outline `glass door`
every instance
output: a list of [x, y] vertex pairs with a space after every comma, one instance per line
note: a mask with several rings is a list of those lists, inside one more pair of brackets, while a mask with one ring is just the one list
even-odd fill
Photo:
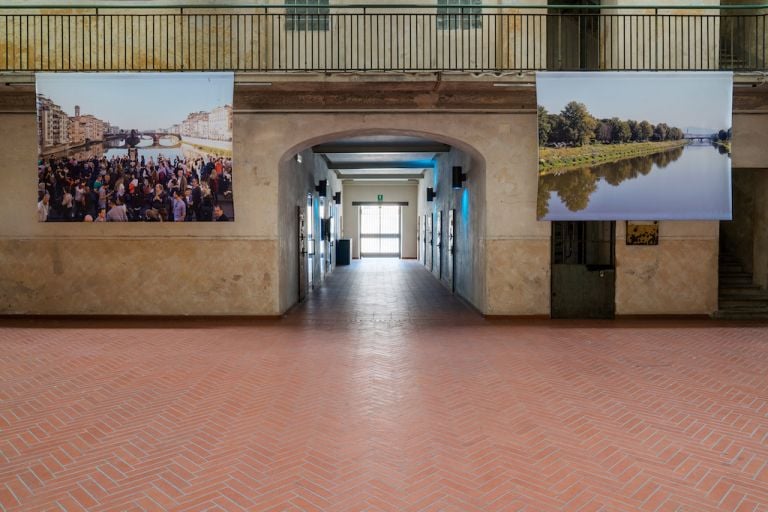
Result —
[[400, 257], [400, 205], [360, 205], [360, 239], [361, 257]]

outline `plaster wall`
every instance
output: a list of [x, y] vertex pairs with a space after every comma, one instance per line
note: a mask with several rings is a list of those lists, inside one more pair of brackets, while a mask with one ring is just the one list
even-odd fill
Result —
[[[261, 112], [248, 117], [242, 129], [251, 135], [248, 151], [250, 158], [258, 162], [258, 172], [276, 169], [284, 156], [319, 143], [354, 135], [379, 134], [389, 133], [419, 136], [446, 143], [485, 161], [485, 184], [493, 183], [493, 187], [485, 186], [486, 222], [485, 240], [478, 242], [483, 249], [475, 257], [487, 262], [477, 264], [485, 268], [483, 282], [499, 281], [507, 284], [492, 295], [486, 290], [478, 308], [490, 314], [549, 314], [548, 291], [544, 285], [549, 282], [548, 259], [540, 260], [541, 246], [548, 255], [549, 239], [549, 224], [535, 221], [536, 191], [536, 143], [535, 114], [449, 113], [323, 113], [281, 113]], [[536, 266], [514, 267], [497, 264], [490, 265], [486, 257], [488, 248], [499, 244], [501, 255], [511, 244], [520, 254], [527, 254], [530, 246], [536, 252]], [[291, 222], [267, 216], [261, 222], [279, 225], [278, 238], [289, 237]], [[293, 262], [283, 257], [279, 263], [281, 276], [287, 276], [293, 266]], [[264, 202], [276, 201], [278, 194], [262, 194]], [[276, 173], [268, 179], [280, 179]], [[283, 307], [289, 306], [287, 302], [281, 302]]]
[[659, 227], [659, 244], [655, 246], [626, 246], [626, 223], [616, 222], [616, 315], [700, 315], [709, 314], [717, 310], [718, 262], [718, 222], [661, 221]]
[[732, 163], [733, 167], [742, 169], [751, 168], [757, 168], [761, 169], [768, 168], [768, 144], [766, 144], [766, 134], [768, 134], [768, 109], [761, 105], [762, 110], [758, 113], [741, 113], [735, 111], [733, 117], [733, 137], [732, 148], [733, 152]]
[[[446, 69], [560, 69], [561, 62], [547, 62], [547, 11], [523, 7], [547, 6], [547, 0], [508, 1], [494, 0], [482, 3], [506, 7], [468, 20], [482, 20], [461, 30], [440, 30], [433, 6], [405, 8], [415, 3], [409, 0], [374, 1], [370, 4], [402, 5], [395, 15], [388, 7], [348, 8], [329, 12], [348, 14], [331, 20], [327, 30], [286, 30], [286, 10], [272, 9], [268, 18], [264, 8], [237, 8], [242, 2], [230, 1], [231, 8], [194, 7], [201, 2], [185, 1], [184, 17], [178, 8], [155, 7], [149, 2], [142, 2], [146, 8], [127, 10], [116, 2], [80, 1], [76, 10], [59, 1], [60, 9], [24, 9], [25, 15], [54, 14], [47, 18], [19, 16], [20, 11], [7, 8], [24, 4], [12, 0], [0, 14], [0, 31], [12, 36], [0, 42], [1, 69], [163, 70], [216, 69], [315, 69], [332, 70], [402, 68], [431, 70]], [[768, 49], [760, 36], [765, 30], [765, 18], [721, 19], [719, 10], [623, 9], [619, 6], [648, 4], [646, 0], [603, 0], [603, 14], [635, 15], [631, 18], [605, 18], [600, 21], [601, 67], [616, 69], [719, 69], [721, 31], [735, 34], [733, 52], [738, 62], [754, 68], [765, 67]], [[675, 5], [719, 5], [721, 0], [678, 0]], [[768, 9], [736, 10], [739, 15], [765, 14]], [[709, 16], [689, 22], [675, 15], [703, 15]], [[338, 0], [335, 6], [360, 4], [352, 0]], [[574, 40], [559, 43], [565, 48], [579, 46]], [[282, 0], [269, 0], [259, 5], [283, 5]], [[213, 37], [194, 38], [194, 34], [209, 32]], [[731, 0], [729, 4], [754, 3], [750, 0]], [[143, 15], [157, 15], [146, 24]], [[189, 16], [215, 14], [216, 18]], [[77, 14], [70, 19], [59, 16]]]
[[753, 282], [765, 289], [768, 285], [768, 169], [735, 169], [733, 175], [733, 189], [734, 213], [732, 221], [725, 221], [721, 223], [721, 246], [736, 257], [746, 271], [753, 274]]
[[486, 236], [484, 251], [487, 263], [486, 278], [486, 313], [493, 315], [550, 315], [550, 264], [551, 222], [536, 220], [536, 210], [538, 183], [537, 119], [535, 114], [512, 116], [500, 116], [492, 121], [498, 134], [484, 143], [488, 151], [482, 153], [486, 161]]
[[[768, 43], [762, 35], [768, 28], [768, 8], [761, 9], [734, 9], [722, 12], [733, 17], [722, 20], [722, 29], [734, 34], [734, 38], [729, 38], [726, 43], [726, 52], [745, 65], [752, 68], [759, 69], [768, 67]], [[721, 0], [721, 5], [752, 6], [761, 4], [752, 0]], [[763, 15], [762, 17], [746, 18], [752, 15]]]
[[[329, 179], [329, 195], [341, 187], [308, 149], [315, 144], [348, 136], [389, 133], [420, 136], [452, 145], [469, 157], [470, 225], [463, 233], [472, 234], [472, 276], [461, 293], [484, 313], [494, 315], [549, 315], [550, 222], [536, 222], [537, 168], [535, 113], [441, 112], [283, 112], [255, 111], [243, 107], [240, 85], [235, 91], [234, 189], [236, 222], [222, 224], [134, 223], [116, 225], [37, 223], [33, 200], [35, 194], [36, 129], [33, 92], [0, 93], [0, 151], [5, 159], [1, 170], [6, 200], [0, 204], [0, 313], [219, 315], [236, 314], [279, 315], [293, 304], [298, 289], [296, 250], [296, 208], [321, 177]], [[662, 222], [659, 247], [632, 247], [617, 243], [617, 314], [706, 314], [716, 309], [718, 223]], [[445, 156], [444, 168], [466, 161], [453, 154]], [[304, 167], [301, 171], [292, 157], [301, 152]], [[445, 205], [460, 208], [460, 198], [447, 195], [453, 202]], [[756, 132], [752, 144], [766, 146]], [[484, 212], [485, 219], [471, 218], [472, 212]], [[617, 239], [623, 241], [623, 224], [619, 223]], [[767, 255], [764, 241], [754, 249]], [[153, 284], [152, 277], [160, 275], [164, 284]]]
[[720, 229], [720, 247], [735, 256], [746, 272], [753, 272], [753, 250], [755, 202], [755, 176], [753, 171], [748, 169], [733, 169], [732, 174], [733, 213], [731, 221], [722, 221]]
[[[329, 171], [325, 162], [320, 156], [314, 154], [309, 147], [297, 153], [286, 154], [279, 165], [279, 185], [277, 206], [279, 227], [282, 235], [278, 240], [279, 260], [283, 266], [279, 291], [280, 312], [284, 312], [298, 301], [299, 287], [299, 280], [303, 280], [307, 287], [319, 286], [325, 278], [325, 272], [321, 271], [321, 244], [323, 251], [331, 251], [331, 246], [321, 239], [320, 217], [327, 218], [330, 214], [333, 194], [341, 189], [341, 184], [333, 173]], [[308, 257], [299, 255], [298, 229], [298, 207], [306, 214], [305, 221], [312, 224], [313, 238], [306, 249], [316, 255], [306, 262], [312, 265], [312, 283], [307, 282], [308, 274], [299, 274], [299, 257]], [[321, 199], [315, 189], [320, 180], [328, 180], [326, 199]], [[306, 213], [309, 194], [312, 198], [313, 204], [311, 216]], [[321, 212], [320, 205], [322, 200], [326, 207]]]
[[0, 95], [0, 149], [6, 161], [2, 169], [5, 199], [0, 205], [0, 314], [33, 314], [260, 315], [278, 314], [277, 238], [275, 225], [253, 220], [266, 217], [264, 205], [257, 199], [272, 183], [262, 175], [243, 148], [247, 132], [242, 130], [242, 116], [235, 116], [235, 166], [234, 189], [236, 222], [227, 223], [38, 223], [34, 206], [36, 195], [37, 130], [34, 92]]
[[417, 255], [416, 239], [417, 235], [417, 199], [418, 185], [415, 181], [407, 183], [377, 182], [356, 182], [347, 180], [343, 182], [342, 198], [345, 212], [342, 229], [343, 237], [352, 239], [352, 254], [355, 259], [360, 258], [360, 245], [359, 206], [352, 206], [352, 202], [376, 202], [379, 194], [384, 195], [384, 202], [408, 202], [407, 206], [401, 207], [401, 258], [408, 259], [415, 259]]
[[[645, 6], [649, 3], [644, 0], [603, 0], [601, 12], [610, 16], [601, 19], [600, 35], [604, 42], [603, 46], [601, 68], [629, 70], [636, 69], [678, 70], [691, 69], [719, 69], [719, 48], [721, 23], [718, 10], [698, 9], [621, 9], [620, 6]], [[719, 6], [721, 0], [682, 0], [673, 2], [675, 6]], [[708, 16], [703, 18], [690, 18], [686, 16]]]
[[[546, 47], [546, 19], [544, 11], [511, 8], [500, 11], [513, 16], [499, 18], [497, 10], [462, 21], [455, 14], [453, 22], [464, 29], [441, 29], [434, 7], [407, 7], [415, 3], [409, 0], [392, 0], [378, 3], [384, 7], [330, 9], [331, 14], [345, 14], [331, 19], [326, 30], [286, 30], [287, 13], [286, 9], [237, 8], [238, 2], [228, 2], [230, 8], [195, 7], [195, 2], [185, 2], [184, 15], [175, 7], [155, 7], [145, 1], [146, 8], [125, 10], [116, 2], [97, 3], [82, 1], [77, 9], [64, 5], [57, 9], [25, 9], [24, 14], [54, 14], [49, 17], [25, 18], [12, 9], [0, 9], [0, 24], [0, 32], [23, 37], [0, 41], [0, 55], [9, 54], [9, 59], [0, 59], [0, 69], [76, 69], [80, 70], [113, 69], [127, 70], [252, 69], [296, 70], [309, 69], [337, 70], [399, 68], [426, 69], [532, 69], [545, 67]], [[546, 0], [531, 0], [519, 3], [527, 6], [546, 5]], [[360, 5], [354, 0], [338, 0], [333, 6]], [[283, 0], [268, 0], [259, 5], [284, 5]], [[485, 5], [510, 4], [501, 0], [490, 0]], [[211, 33], [213, 37], [194, 38], [200, 32]], [[403, 5], [396, 12], [386, 5]], [[64, 19], [60, 15], [80, 15]]]
[[762, 170], [760, 171], [755, 171], [755, 195], [756, 199], [755, 204], [753, 228], [753, 282], [759, 285], [764, 289], [768, 288], [768, 170]]
[[[479, 310], [484, 310], [485, 298], [486, 257], [484, 252], [485, 242], [486, 208], [485, 194], [486, 190], [486, 173], [484, 160], [453, 147], [448, 153], [441, 154], [437, 157], [434, 169], [427, 170], [424, 178], [419, 182], [418, 199], [420, 216], [431, 215], [433, 220], [433, 233], [437, 232], [437, 212], [442, 212], [442, 247], [439, 251], [435, 243], [432, 248], [434, 261], [439, 257], [440, 265], [433, 265], [432, 273], [450, 290], [455, 281], [455, 292]], [[462, 188], [452, 189], [452, 166], [460, 166], [466, 177]], [[455, 209], [454, 256], [449, 252], [449, 212]], [[437, 197], [431, 202], [426, 202], [426, 190], [429, 186], [437, 192]], [[453, 273], [449, 274], [449, 260], [454, 257]]]

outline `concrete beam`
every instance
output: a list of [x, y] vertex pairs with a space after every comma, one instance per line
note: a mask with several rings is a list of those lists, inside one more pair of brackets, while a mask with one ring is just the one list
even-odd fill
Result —
[[390, 162], [349, 162], [337, 163], [331, 162], [329, 168], [337, 170], [359, 170], [368, 169], [372, 170], [385, 169], [424, 169], [425, 167], [424, 162], [392, 161]]
[[394, 179], [401, 180], [419, 180], [423, 178], [423, 173], [415, 174], [374, 174], [376, 175], [368, 174], [350, 174], [338, 173], [338, 177], [343, 180], [362, 180], [362, 179], [374, 181], [379, 180], [390, 180]]
[[342, 154], [359, 153], [438, 153], [449, 152], [451, 148], [449, 145], [436, 143], [432, 144], [398, 144], [394, 145], [388, 144], [384, 145], [368, 144], [341, 144], [329, 143], [315, 146], [312, 148], [314, 153], [338, 153]]

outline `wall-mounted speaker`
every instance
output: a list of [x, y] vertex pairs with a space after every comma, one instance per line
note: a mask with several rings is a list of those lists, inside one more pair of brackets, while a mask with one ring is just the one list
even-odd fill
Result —
[[426, 201], [431, 202], [437, 197], [437, 193], [433, 190], [434, 189], [430, 187], [426, 189]]
[[330, 241], [330, 228], [331, 218], [321, 218], [321, 239], [326, 241]]
[[338, 205], [339, 204], [341, 204], [341, 191], [334, 193], [333, 198], [334, 202]]
[[452, 169], [452, 188], [457, 189], [463, 187], [463, 183], [467, 178], [466, 174], [462, 173], [462, 166], [453, 166]]
[[326, 180], [320, 180], [318, 184], [315, 188], [315, 189], [320, 197], [326, 197], [327, 195], [327, 185], [328, 181]]

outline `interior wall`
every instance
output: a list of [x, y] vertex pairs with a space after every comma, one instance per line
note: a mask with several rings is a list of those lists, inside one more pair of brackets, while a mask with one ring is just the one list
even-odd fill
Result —
[[733, 213], [731, 221], [722, 221], [720, 225], [720, 247], [735, 256], [746, 272], [753, 272], [753, 241], [754, 235], [753, 217], [755, 213], [755, 176], [751, 169], [734, 169], [732, 173], [732, 193]]
[[[336, 113], [251, 111], [243, 106], [242, 86], [235, 87], [234, 166], [235, 223], [157, 223], [93, 224], [37, 222], [34, 201], [37, 189], [34, 168], [37, 157], [34, 91], [0, 91], [0, 149], [5, 200], [0, 205], [0, 314], [278, 315], [294, 304], [297, 291], [296, 208], [324, 170], [311, 171], [313, 179], [284, 167], [293, 155], [314, 144], [346, 136], [388, 133], [411, 134], [444, 142], [474, 155], [484, 166], [483, 176], [470, 174], [479, 166], [470, 162], [467, 189], [484, 190], [485, 230], [478, 241], [474, 261], [484, 271], [474, 276], [483, 292], [472, 304], [489, 315], [549, 315], [550, 222], [536, 222], [536, 113], [441, 112]], [[717, 267], [717, 223], [661, 223], [662, 240], [657, 248], [617, 246], [617, 314], [708, 313], [716, 307]], [[741, 149], [735, 122], [734, 166], [744, 151], [754, 151], [752, 166], [768, 161], [760, 153], [766, 146], [756, 127], [763, 125], [755, 115], [751, 143], [758, 148]], [[755, 241], [754, 257], [768, 255], [768, 241]], [[330, 194], [340, 185], [327, 173]], [[317, 161], [305, 151], [302, 162]], [[471, 212], [478, 206], [470, 195]]]
[[405, 259], [415, 259], [417, 255], [416, 239], [417, 235], [417, 198], [418, 186], [417, 182], [397, 182], [375, 181], [356, 182], [348, 180], [343, 182], [342, 201], [344, 206], [343, 211], [348, 213], [343, 217], [342, 238], [348, 238], [352, 240], [352, 254], [355, 259], [360, 258], [359, 229], [359, 206], [352, 206], [353, 202], [360, 201], [377, 202], [377, 196], [381, 194], [384, 198], [384, 202], [407, 202], [408, 206], [401, 207], [401, 257]]
[[[766, 134], [768, 134], [768, 108], [755, 101], [754, 104], [764, 109], [758, 113], [744, 113], [734, 112], [733, 119], [732, 165], [734, 169], [741, 169], [752, 168], [763, 169], [768, 168], [768, 144], [766, 144]], [[735, 96], [734, 100], [739, 99]]]
[[[281, 274], [280, 291], [280, 310], [285, 311], [298, 301], [299, 287], [299, 279], [306, 279], [306, 275], [299, 275], [298, 220], [298, 207], [306, 208], [308, 194], [312, 195], [313, 203], [320, 199], [315, 188], [321, 179], [328, 180], [326, 200], [326, 204], [331, 204], [334, 192], [341, 191], [341, 184], [333, 172], [329, 171], [322, 157], [314, 154], [310, 147], [286, 158], [280, 165], [279, 198], [277, 205], [279, 211], [278, 220], [285, 235], [279, 238], [280, 262], [285, 265], [285, 272]], [[312, 273], [314, 286], [320, 285], [323, 277], [320, 267], [320, 244], [324, 243], [320, 237], [320, 217], [318, 209], [313, 207], [313, 215], [311, 219], [307, 217], [306, 222], [312, 222], [314, 250], [313, 266]], [[330, 250], [330, 246], [326, 243], [326, 250]]]
[[733, 173], [733, 201], [734, 205], [733, 220], [721, 222], [721, 236], [720, 245], [738, 259], [745, 271], [753, 274], [753, 282], [764, 288], [768, 287], [768, 169], [735, 169]]
[[[484, 250], [485, 228], [485, 171], [483, 162], [456, 148], [451, 148], [450, 152], [441, 154], [437, 157], [434, 169], [427, 170], [424, 179], [420, 180], [418, 194], [419, 216], [432, 215], [433, 221], [433, 233], [436, 233], [437, 212], [442, 211], [442, 249], [440, 253], [440, 273], [435, 265], [431, 272], [450, 289], [451, 285], [447, 272], [448, 260], [451, 256], [448, 250], [448, 210], [455, 209], [455, 261], [454, 268], [456, 293], [479, 309], [484, 302], [485, 288], [485, 263]], [[460, 166], [467, 177], [462, 188], [452, 189], [452, 170], [453, 166]], [[426, 202], [426, 190], [429, 186], [438, 193], [433, 202]], [[433, 258], [437, 258], [437, 247], [433, 245]]]
[[[717, 70], [719, 66], [719, 46], [720, 22], [717, 18], [718, 10], [694, 9], [679, 10], [662, 8], [664, 3], [659, 4], [659, 8], [637, 9], [620, 9], [629, 6], [649, 6], [645, 0], [602, 0], [601, 5], [606, 6], [599, 12], [611, 15], [653, 15], [666, 16], [657, 22], [650, 23], [647, 29], [640, 23], [635, 22], [629, 23], [620, 18], [608, 17], [601, 19], [600, 28], [603, 40], [601, 55], [601, 68], [626, 70], [655, 68], [660, 70], [681, 69], [706, 69]], [[676, 6], [718, 6], [721, 0], [677, 0], [667, 3]], [[709, 15], [715, 18], [691, 19], [676, 26], [671, 16], [680, 14], [696, 16]]]
[[[535, 168], [536, 154], [529, 151], [536, 143], [535, 115], [472, 113], [446, 113], [426, 112], [416, 116], [411, 113], [322, 113], [301, 112], [293, 113], [263, 111], [249, 117], [248, 131], [254, 138], [250, 147], [251, 156], [266, 166], [303, 147], [349, 136], [387, 133], [420, 136], [445, 143], [475, 154], [488, 172], [500, 177], [501, 184], [494, 212], [487, 211], [487, 219], [494, 217], [494, 239], [479, 242], [487, 250], [488, 244], [503, 243], [511, 239], [522, 253], [526, 253], [531, 244], [530, 238], [515, 231], [522, 226], [523, 230], [539, 230], [535, 220], [536, 178], [530, 169]], [[504, 280], [512, 286], [500, 290], [502, 294], [512, 291], [519, 298], [508, 308], [497, 314], [519, 314], [518, 305], [522, 304], [526, 312], [541, 305], [527, 300], [528, 283], [537, 290], [548, 278], [548, 265], [542, 267], [545, 277], [535, 275], [539, 268], [522, 269]], [[485, 276], [476, 278], [484, 282], [489, 282], [487, 275], [491, 272], [497, 279], [505, 277], [507, 270], [504, 266], [495, 266], [492, 270], [483, 262]], [[476, 307], [483, 312], [487, 311], [489, 294], [486, 290]], [[290, 271], [290, 263], [283, 259], [279, 263], [281, 277]], [[509, 197], [525, 205], [527, 215], [521, 216], [516, 203], [510, 206]], [[539, 245], [543, 245], [548, 256], [549, 234], [547, 230]], [[280, 238], [287, 236], [286, 224], [280, 223]], [[520, 180], [533, 184], [531, 189], [518, 187]], [[486, 164], [491, 160], [495, 169], [488, 170]], [[475, 257], [486, 259], [484, 250]], [[280, 132], [283, 137], [276, 138], [271, 134]], [[518, 279], [526, 281], [523, 285], [517, 286]], [[544, 307], [548, 314], [548, 295]], [[514, 191], [505, 195], [511, 187]], [[499, 303], [504, 304], [504, 296]]]
[[753, 228], [753, 282], [759, 285], [764, 289], [768, 288], [768, 169], [754, 171], [755, 177], [754, 181], [755, 201]]
[[659, 244], [655, 246], [626, 246], [626, 222], [616, 222], [616, 315], [709, 315], [718, 309], [718, 245], [719, 221], [661, 221], [659, 225]]
[[[484, 254], [486, 261], [486, 315], [545, 316], [550, 315], [551, 247], [551, 221], [537, 221], [536, 212], [538, 188], [538, 160], [537, 117], [534, 112], [526, 115], [501, 116], [488, 122], [493, 124], [492, 131], [483, 147], [483, 155], [486, 160], [486, 232]], [[481, 129], [472, 125], [468, 130]]]
[[37, 129], [34, 90], [10, 91], [0, 89], [0, 152], [5, 160], [1, 169], [5, 199], [0, 204], [0, 314], [165, 315], [273, 315], [278, 313], [277, 230], [271, 204], [260, 199], [273, 190], [257, 161], [248, 157], [249, 133], [243, 126], [244, 117], [237, 113], [234, 118], [234, 163], [233, 182], [235, 223], [40, 223], [37, 219], [35, 204], [37, 196]]

